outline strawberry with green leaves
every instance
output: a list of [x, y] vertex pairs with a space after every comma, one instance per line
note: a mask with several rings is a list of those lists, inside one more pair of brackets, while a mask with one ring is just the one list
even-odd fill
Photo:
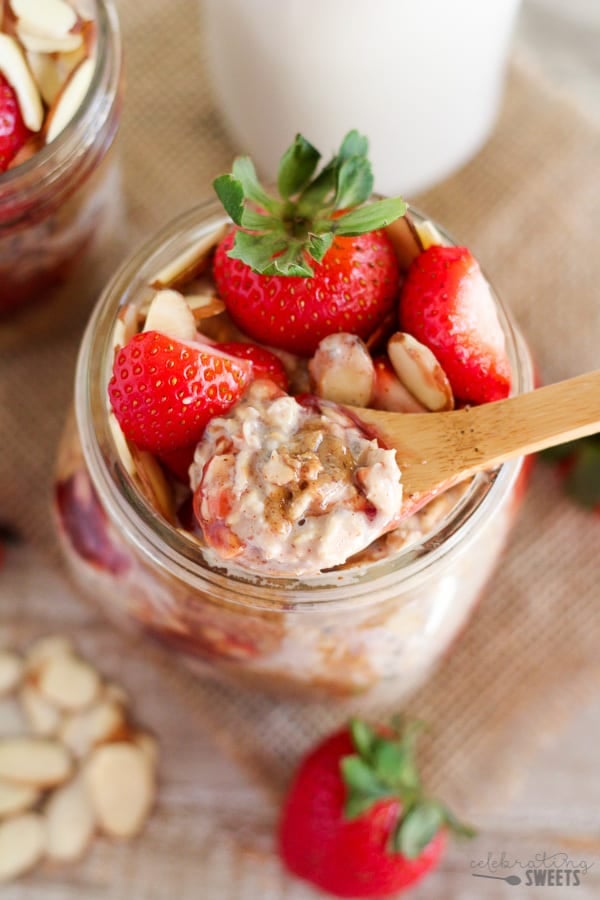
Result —
[[461, 836], [472, 836], [473, 830], [460, 824], [443, 804], [425, 795], [414, 757], [414, 742], [418, 728], [413, 724], [400, 732], [376, 731], [360, 720], [353, 720], [348, 727], [324, 740], [301, 762], [285, 802], [279, 828], [279, 848], [282, 859], [290, 871], [338, 897], [377, 897], [397, 893], [418, 881], [440, 861], [448, 829]]
[[367, 203], [373, 190], [373, 176], [367, 154], [368, 140], [353, 130], [345, 137], [338, 153], [317, 173], [320, 153], [299, 134], [281, 159], [278, 176], [279, 198], [268, 194], [259, 183], [251, 160], [245, 157], [235, 160], [232, 173], [215, 179], [214, 188], [235, 225], [216, 250], [213, 270], [217, 289], [235, 323], [255, 341], [309, 357], [324, 337], [343, 330], [367, 339], [394, 307], [399, 283], [399, 262], [384, 227], [405, 213], [406, 205], [399, 197]]

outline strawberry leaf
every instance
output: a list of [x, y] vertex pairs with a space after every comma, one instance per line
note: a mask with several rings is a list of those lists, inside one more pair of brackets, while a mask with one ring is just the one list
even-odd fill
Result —
[[413, 794], [420, 786], [420, 780], [417, 768], [412, 753], [412, 748], [404, 744], [383, 739], [379, 739], [375, 744], [372, 752], [373, 764], [379, 778], [385, 783], [397, 789], [401, 796]]
[[377, 739], [377, 734], [367, 723], [357, 718], [350, 720], [349, 727], [353, 743], [357, 751], [362, 758], [366, 760], [370, 760], [372, 756], [372, 751]]
[[239, 181], [242, 186], [245, 199], [252, 201], [272, 214], [277, 215], [281, 213], [281, 204], [274, 198], [268, 195], [260, 184], [253, 163], [249, 157], [239, 157], [234, 162], [232, 169], [233, 176]]
[[302, 190], [307, 184], [315, 170], [321, 155], [302, 135], [298, 134], [294, 142], [285, 152], [280, 162], [278, 176], [278, 188], [282, 197], [286, 199]]
[[375, 772], [359, 755], [351, 755], [343, 758], [340, 763], [343, 780], [348, 788], [352, 791], [375, 798], [390, 794], [389, 787], [385, 785], [380, 781]]
[[317, 262], [321, 262], [327, 251], [333, 242], [333, 235], [329, 233], [330, 234], [316, 235], [310, 235], [305, 245], [307, 253]]
[[222, 175], [213, 180], [213, 185], [214, 189], [217, 194], [227, 213], [236, 225], [242, 225], [242, 216], [244, 209], [244, 191], [241, 182], [232, 175]]
[[333, 221], [330, 226], [336, 234], [349, 236], [361, 234], [386, 226], [391, 222], [405, 214], [407, 207], [403, 200], [399, 198], [391, 198], [378, 201], [368, 205], [357, 208]]
[[402, 819], [395, 833], [393, 843], [394, 849], [409, 859], [415, 859], [430, 842], [446, 821], [445, 811], [436, 801], [424, 799], [410, 809]]
[[366, 156], [368, 152], [368, 139], [362, 135], [355, 129], [347, 133], [343, 140], [338, 153], [338, 159], [343, 160], [356, 156]]
[[236, 232], [234, 245], [229, 253], [230, 257], [244, 262], [258, 272], [264, 272], [272, 263], [275, 256], [282, 253], [286, 248], [286, 240], [284, 236], [270, 234], [260, 235], [239, 231]]
[[355, 156], [347, 159], [340, 166], [337, 177], [337, 186], [334, 204], [335, 209], [344, 209], [356, 206], [365, 202], [371, 195], [373, 188], [373, 176], [370, 163], [367, 158]]
[[600, 444], [590, 440], [583, 442], [577, 451], [573, 466], [569, 469], [565, 483], [566, 490], [569, 496], [582, 506], [588, 509], [593, 509], [600, 504]]

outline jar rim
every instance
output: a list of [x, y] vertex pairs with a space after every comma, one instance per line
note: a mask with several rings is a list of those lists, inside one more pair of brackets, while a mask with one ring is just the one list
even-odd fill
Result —
[[[191, 589], [206, 590], [207, 586], [225, 602], [252, 608], [281, 608], [283, 598], [287, 610], [302, 611], [326, 604], [328, 608], [369, 602], [375, 588], [412, 584], [424, 577], [429, 566], [468, 545], [470, 539], [502, 503], [518, 476], [523, 459], [510, 460], [493, 472], [477, 474], [463, 496], [430, 532], [387, 558], [347, 568], [340, 567], [306, 578], [265, 577], [210, 562], [198, 543], [163, 520], [140, 493], [119, 460], [108, 423], [107, 388], [114, 356], [110, 338], [119, 309], [131, 301], [162, 267], [189, 244], [229, 221], [218, 202], [209, 200], [180, 215], [143, 244], [120, 267], [101, 295], [85, 332], [78, 359], [75, 383], [75, 409], [82, 449], [90, 477], [110, 518], [137, 548], [158, 567], [185, 582]], [[507, 348], [511, 368], [512, 394], [532, 389], [532, 367], [527, 348], [511, 316], [491, 285]], [[411, 206], [409, 214], [417, 220], [430, 219]], [[456, 243], [444, 229], [434, 223], [448, 243]]]
[[122, 45], [119, 21], [114, 0], [93, 0], [97, 33], [97, 60], [92, 79], [85, 96], [73, 117], [58, 136], [23, 163], [0, 174], [0, 218], [4, 202], [12, 207], [15, 195], [19, 197], [19, 217], [39, 201], [40, 195], [50, 186], [55, 185], [65, 171], [72, 168], [74, 159], [82, 158], [94, 144], [95, 137], [102, 129], [111, 112], [118, 94], [122, 63]]

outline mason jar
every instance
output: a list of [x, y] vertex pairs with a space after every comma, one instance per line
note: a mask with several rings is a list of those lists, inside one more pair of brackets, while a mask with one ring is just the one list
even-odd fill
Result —
[[90, 0], [90, 11], [96, 26], [96, 51], [94, 75], [86, 96], [71, 121], [57, 137], [21, 164], [0, 174], [0, 333], [9, 330], [8, 318], [21, 313], [16, 327], [39, 329], [37, 314], [41, 315], [44, 329], [55, 327], [58, 312], [75, 313], [74, 309], [98, 294], [101, 284], [99, 270], [119, 232], [123, 217], [122, 194], [117, 156], [112, 150], [121, 115], [122, 57], [119, 24], [113, 0]]
[[[63, 550], [79, 586], [113, 619], [163, 643], [172, 655], [206, 675], [277, 693], [340, 698], [361, 694], [374, 701], [403, 699], [423, 681], [464, 626], [501, 553], [513, 516], [520, 487], [523, 460], [512, 460], [492, 472], [481, 473], [453, 493], [441, 496], [420, 513], [423, 535], [391, 554], [374, 555], [309, 578], [266, 577], [229, 571], [206, 560], [198, 537], [164, 519], [125, 464], [110, 423], [107, 389], [115, 350], [115, 328], [149, 299], [149, 284], [175, 259], [184, 259], [222, 230], [227, 220], [214, 203], [199, 206], [175, 221], [145, 245], [117, 272], [99, 301], [83, 339], [76, 372], [75, 415], [65, 430], [57, 467], [55, 489], [56, 522]], [[525, 344], [505, 306], [495, 298], [510, 361], [513, 393], [528, 391], [533, 385], [531, 361]]]

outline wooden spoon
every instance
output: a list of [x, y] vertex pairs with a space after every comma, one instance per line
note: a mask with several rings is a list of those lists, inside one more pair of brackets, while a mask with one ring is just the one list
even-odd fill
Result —
[[414, 513], [435, 495], [480, 471], [493, 468], [510, 459], [595, 433], [600, 431], [600, 370], [500, 401], [455, 411], [421, 414], [406, 414], [351, 407], [346, 407], [354, 419], [366, 425], [383, 444], [395, 449], [402, 478], [404, 501], [402, 511], [403, 517]]

